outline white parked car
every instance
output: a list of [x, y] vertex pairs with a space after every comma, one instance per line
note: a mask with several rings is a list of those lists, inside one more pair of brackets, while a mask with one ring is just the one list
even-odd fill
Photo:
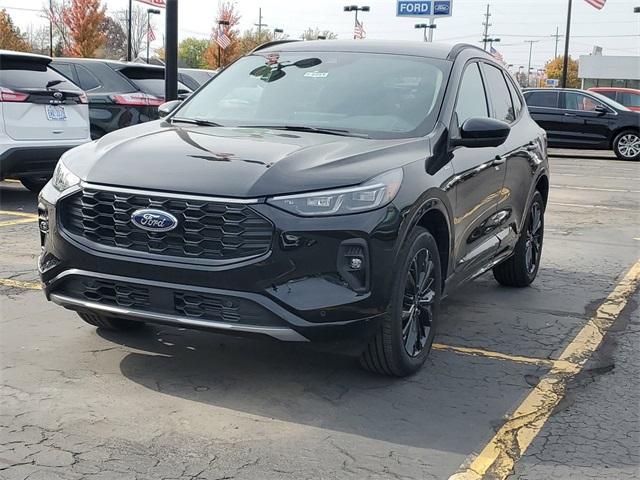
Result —
[[39, 191], [51, 176], [58, 160], [65, 151], [90, 140], [89, 113], [86, 94], [76, 85], [50, 67], [51, 57], [4, 50], [0, 50], [0, 181], [8, 178], [19, 179], [28, 190]]

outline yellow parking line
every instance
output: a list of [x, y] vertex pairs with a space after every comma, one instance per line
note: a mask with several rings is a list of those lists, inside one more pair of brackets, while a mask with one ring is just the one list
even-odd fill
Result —
[[460, 472], [451, 476], [449, 480], [506, 479], [512, 471], [515, 464], [541, 430], [553, 411], [564, 397], [567, 383], [580, 372], [589, 358], [600, 346], [607, 332], [627, 304], [629, 298], [637, 289], [640, 282], [640, 260], [638, 260], [600, 306], [592, 317], [560, 355], [559, 360], [573, 366], [569, 369], [552, 368], [514, 411], [507, 420], [481, 452], [467, 464], [462, 467]]
[[15, 225], [34, 222], [38, 221], [38, 215], [29, 213], [13, 211], [0, 210], [0, 215], [13, 216], [18, 217], [21, 219], [14, 220], [0, 221], [0, 227]]
[[572, 364], [569, 362], [545, 358], [541, 358], [513, 355], [477, 348], [458, 346], [447, 345], [447, 344], [434, 343], [432, 348], [436, 350], [449, 351], [465, 355], [477, 356], [520, 363], [551, 367], [563, 370], [569, 370], [573, 368]]
[[18, 288], [32, 290], [41, 290], [41, 284], [37, 282], [32, 282], [15, 280], [11, 279], [0, 279], [0, 286], [4, 286], [14, 288]]

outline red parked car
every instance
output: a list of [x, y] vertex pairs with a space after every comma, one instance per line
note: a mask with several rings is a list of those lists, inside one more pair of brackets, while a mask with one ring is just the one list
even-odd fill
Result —
[[593, 87], [588, 89], [589, 91], [593, 91], [604, 95], [632, 110], [640, 112], [640, 90], [638, 89], [617, 87]]

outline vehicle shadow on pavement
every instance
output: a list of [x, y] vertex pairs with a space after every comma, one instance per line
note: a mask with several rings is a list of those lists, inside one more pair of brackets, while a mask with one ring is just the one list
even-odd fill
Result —
[[421, 372], [409, 378], [399, 379], [377, 376], [361, 370], [354, 358], [316, 351], [309, 346], [227, 337], [209, 333], [172, 328], [150, 326], [134, 333], [97, 332], [101, 337], [134, 350], [121, 359], [120, 370], [130, 380], [160, 393], [249, 414], [410, 446], [466, 454], [474, 449], [485, 438], [487, 424], [498, 423], [506, 410], [530, 388], [523, 375], [543, 373], [537, 367], [495, 362], [490, 359], [458, 356], [449, 352], [434, 351]]

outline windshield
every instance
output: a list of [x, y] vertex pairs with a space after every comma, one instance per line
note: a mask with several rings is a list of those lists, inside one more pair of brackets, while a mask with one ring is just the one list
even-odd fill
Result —
[[257, 54], [242, 58], [225, 70], [181, 108], [176, 116], [213, 122], [227, 126], [288, 126], [333, 129], [362, 134], [375, 138], [399, 138], [423, 135], [429, 132], [435, 124], [451, 63], [441, 60], [412, 56], [334, 52], [326, 53], [284, 52]]

